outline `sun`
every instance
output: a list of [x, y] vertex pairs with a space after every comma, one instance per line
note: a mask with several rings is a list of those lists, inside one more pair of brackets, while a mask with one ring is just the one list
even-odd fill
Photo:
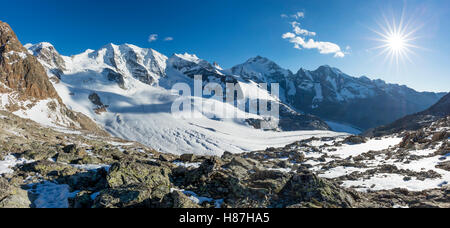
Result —
[[412, 63], [410, 56], [415, 53], [412, 49], [419, 48], [412, 43], [418, 38], [414, 35], [420, 27], [411, 26], [411, 23], [405, 23], [404, 19], [404, 15], [402, 15], [401, 20], [397, 23], [395, 19], [389, 20], [384, 16], [384, 24], [377, 23], [380, 27], [379, 31], [373, 30], [378, 36], [375, 40], [381, 44], [373, 49], [380, 49], [381, 51], [378, 55], [385, 55], [385, 60], [393, 64], [398, 64], [407, 60]]
[[402, 51], [406, 46], [406, 42], [407, 42], [405, 38], [400, 34], [391, 34], [386, 41], [387, 44], [392, 51], [397, 51], [395, 52]]

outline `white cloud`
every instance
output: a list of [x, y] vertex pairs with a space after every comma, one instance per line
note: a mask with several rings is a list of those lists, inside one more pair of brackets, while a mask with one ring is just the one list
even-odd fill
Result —
[[[294, 44], [294, 48], [299, 50], [306, 49], [317, 49], [320, 54], [334, 54], [334, 58], [342, 58], [346, 56], [346, 52], [342, 51], [339, 45], [334, 43], [330, 42], [317, 41], [311, 38], [307, 39], [306, 37], [317, 36], [316, 32], [312, 32], [307, 30], [300, 27], [300, 22], [294, 21], [290, 23], [292, 27], [292, 32], [283, 33], [282, 38], [288, 40], [289, 42]], [[297, 19], [304, 18], [304, 12], [297, 12], [296, 14], [291, 16]], [[351, 48], [347, 45], [346, 49], [347, 51]]]
[[299, 49], [318, 49], [319, 53], [322, 54], [335, 54], [334, 57], [341, 58], [345, 57], [345, 53], [341, 51], [341, 48], [336, 44], [330, 42], [326, 42], [316, 41], [310, 38], [307, 42], [303, 37], [299, 36], [294, 35], [296, 34], [290, 33], [286, 33], [281, 37], [284, 39], [288, 39], [289, 41], [290, 42], [294, 44], [294, 48]]
[[304, 12], [297, 12], [296, 14], [292, 15], [292, 17], [297, 19], [304, 18], [305, 14], [304, 16]]
[[315, 36], [316, 34], [315, 32], [311, 32], [307, 30], [300, 28], [300, 23], [299, 23], [295, 21], [293, 22], [291, 22], [291, 24], [295, 33], [298, 35], [311, 36]]
[[334, 57], [337, 58], [344, 58], [345, 56], [346, 55], [342, 52], [339, 52], [335, 53]]
[[153, 42], [157, 40], [158, 38], [158, 34], [151, 34], [148, 39], [148, 42]]
[[163, 40], [166, 41], [172, 41], [175, 39], [172, 37], [167, 37]]
[[304, 12], [300, 12], [302, 11], [298, 12], [292, 15], [285, 14], [281, 14], [281, 17], [284, 18], [296, 18], [294, 19], [298, 20], [305, 17], [305, 16]]
[[288, 39], [296, 37], [297, 36], [293, 33], [289, 32], [282, 35], [283, 40], [284, 39]]

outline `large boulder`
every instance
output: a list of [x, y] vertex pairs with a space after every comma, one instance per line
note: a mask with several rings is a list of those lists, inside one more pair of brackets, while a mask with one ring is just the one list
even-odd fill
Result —
[[133, 161], [124, 161], [112, 165], [106, 178], [107, 186], [106, 190], [101, 191], [99, 196], [95, 200], [94, 207], [105, 208], [112, 208], [117, 207], [121, 208], [126, 207], [161, 207], [161, 203], [167, 194], [169, 194], [172, 186], [169, 176], [171, 172], [169, 168], [165, 167], [158, 163], [152, 164], [146, 164]]
[[200, 206], [192, 201], [189, 197], [182, 192], [180, 191], [173, 191], [172, 193], [168, 194], [166, 198], [164, 200], [165, 204], [164, 207], [171, 208], [200, 208]]
[[170, 169], [161, 165], [157, 163], [153, 164], [146, 164], [135, 162], [125, 161], [127, 162], [122, 162], [114, 163], [111, 167], [107, 176], [107, 182], [109, 187], [111, 188], [131, 186], [144, 185], [150, 188], [155, 188], [159, 186], [164, 186], [170, 189], [171, 183], [169, 177]]
[[296, 205], [300, 205], [302, 207], [342, 207], [346, 208], [353, 207], [355, 203], [353, 196], [346, 191], [330, 181], [320, 178], [316, 175], [308, 171], [303, 172], [294, 175], [284, 187], [279, 194], [282, 201], [278, 201], [276, 206], [280, 206], [284, 207]]
[[28, 196], [28, 192], [22, 189], [14, 183], [11, 182], [2, 177], [0, 177], [0, 208], [30, 208], [31, 204], [32, 204]]

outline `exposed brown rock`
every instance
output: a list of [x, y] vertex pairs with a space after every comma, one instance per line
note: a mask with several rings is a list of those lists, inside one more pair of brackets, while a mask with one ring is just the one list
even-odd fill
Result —
[[19, 94], [21, 100], [39, 100], [51, 98], [60, 100], [56, 91], [50, 82], [44, 68], [43, 67], [34, 56], [30, 55], [26, 49], [21, 44], [16, 35], [8, 24], [0, 21], [0, 82]]
[[[20, 42], [14, 32], [8, 24], [0, 21], [0, 93], [10, 93], [17, 94], [17, 100], [12, 101], [6, 108], [10, 111], [14, 111], [30, 107], [21, 107], [17, 102], [24, 101], [30, 101], [34, 103], [41, 100], [52, 99], [56, 101], [49, 103], [51, 111], [60, 112], [67, 117], [79, 125], [82, 129], [92, 131], [101, 135], [106, 135], [108, 134], [98, 127], [91, 119], [80, 113], [74, 112], [68, 109], [63, 103], [49, 79], [47, 74], [44, 68], [36, 58], [36, 57], [28, 53], [28, 51]], [[72, 128], [80, 128], [72, 123]], [[61, 108], [57, 109], [58, 105]]]

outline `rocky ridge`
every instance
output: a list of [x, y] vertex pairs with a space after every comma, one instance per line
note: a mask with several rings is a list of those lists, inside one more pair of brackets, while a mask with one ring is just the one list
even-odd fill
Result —
[[[437, 122], [423, 131], [406, 132], [401, 135], [400, 143], [380, 151], [370, 151], [350, 158], [333, 155], [333, 151], [346, 145], [357, 146], [375, 140], [358, 136], [331, 138], [310, 138], [282, 148], [270, 148], [266, 150], [240, 154], [233, 154], [226, 152], [220, 157], [206, 156], [162, 154], [137, 143], [124, 141], [119, 139], [78, 132], [59, 132], [39, 125], [29, 120], [22, 119], [7, 112], [0, 112], [1, 138], [0, 168], [4, 160], [15, 158], [16, 162], [9, 166], [10, 171], [0, 174], [0, 207], [75, 207], [79, 208], [94, 207], [100, 208], [147, 207], [210, 208], [311, 207], [449, 207], [448, 185], [420, 191], [412, 191], [400, 188], [362, 191], [358, 186], [346, 187], [345, 181], [361, 178], [368, 179], [379, 174], [397, 173], [413, 179], [420, 178], [425, 181], [442, 177], [443, 172], [427, 171], [420, 172], [397, 168], [393, 165], [381, 164], [373, 168], [368, 167], [373, 158], [381, 155], [389, 157], [380, 160], [398, 160], [399, 164], [436, 156], [440, 156], [442, 163], [437, 168], [444, 167], [449, 151], [448, 137], [449, 117]], [[340, 167], [366, 167], [370, 169], [333, 178], [325, 177], [326, 172]], [[417, 149], [433, 149], [429, 154], [417, 155]]]

